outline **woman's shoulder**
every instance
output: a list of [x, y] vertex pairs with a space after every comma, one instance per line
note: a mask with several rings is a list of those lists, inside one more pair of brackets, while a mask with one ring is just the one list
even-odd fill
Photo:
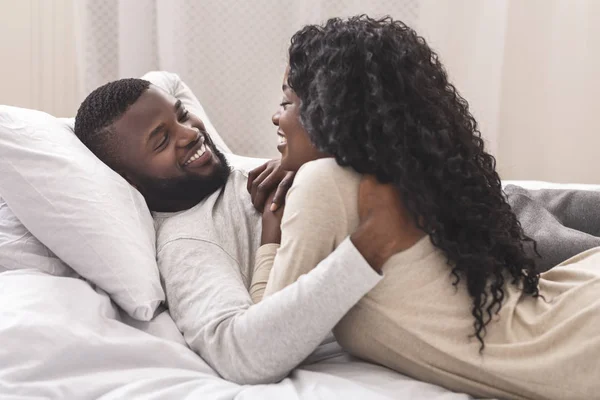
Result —
[[360, 181], [361, 175], [359, 174], [350, 167], [343, 167], [338, 164], [334, 158], [323, 158], [306, 163], [299, 169], [294, 182], [303, 183], [310, 183], [314, 188], [314, 185], [323, 184], [339, 186], [348, 185], [357, 185]]
[[319, 208], [325, 213], [335, 214], [343, 212], [347, 217], [357, 215], [357, 200], [361, 175], [349, 167], [340, 167], [333, 157], [312, 161], [303, 165], [299, 170], [287, 198], [286, 203], [296, 205], [300, 204], [304, 207]]

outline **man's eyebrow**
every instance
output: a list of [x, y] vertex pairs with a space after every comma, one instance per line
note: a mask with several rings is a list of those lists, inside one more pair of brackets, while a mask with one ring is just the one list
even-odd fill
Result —
[[287, 84], [283, 84], [282, 87], [282, 91], [285, 91], [289, 89], [289, 86]]
[[174, 106], [174, 110], [176, 114], [182, 106], [182, 104], [181, 100], [177, 100]]

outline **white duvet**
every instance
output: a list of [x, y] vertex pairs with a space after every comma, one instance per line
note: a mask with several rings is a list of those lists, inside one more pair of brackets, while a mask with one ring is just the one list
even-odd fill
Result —
[[73, 278], [51, 276], [34, 270], [21, 270], [0, 273], [0, 399], [267, 399], [407, 399], [448, 400], [469, 399], [464, 395], [451, 393], [441, 388], [407, 378], [384, 368], [354, 360], [341, 353], [335, 343], [323, 345], [312, 357], [322, 361], [300, 367], [288, 378], [278, 384], [253, 386], [240, 386], [221, 379], [194, 353], [181, 343], [181, 337], [166, 311], [149, 323], [127, 324], [107, 295], [96, 291], [85, 281]]

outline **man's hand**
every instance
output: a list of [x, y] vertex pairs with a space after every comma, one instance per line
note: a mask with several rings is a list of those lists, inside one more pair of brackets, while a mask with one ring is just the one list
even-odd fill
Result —
[[361, 181], [359, 191], [358, 205], [360, 224], [356, 231], [351, 236], [351, 240], [357, 249], [374, 269], [379, 272], [387, 260], [395, 254], [411, 247], [426, 234], [417, 227], [414, 219], [404, 205], [397, 189], [392, 185], [380, 184], [374, 176], [364, 176]]
[[[272, 160], [250, 171], [248, 178], [247, 189], [251, 196], [252, 202], [256, 209], [261, 213], [266, 208], [271, 211], [275, 211], [285, 204], [285, 197], [293, 182], [296, 173], [282, 170], [280, 164], [280, 160]], [[268, 204], [267, 199], [271, 199]]]

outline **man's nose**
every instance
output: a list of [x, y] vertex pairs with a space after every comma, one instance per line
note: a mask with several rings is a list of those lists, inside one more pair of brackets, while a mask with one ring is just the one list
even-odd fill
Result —
[[279, 126], [280, 111], [279, 110], [274, 114], [273, 114], [272, 118], [272, 122], [275, 126]]
[[197, 141], [199, 137], [199, 132], [197, 128], [181, 126], [178, 130], [177, 135], [177, 145], [180, 147], [186, 147], [193, 143]]

